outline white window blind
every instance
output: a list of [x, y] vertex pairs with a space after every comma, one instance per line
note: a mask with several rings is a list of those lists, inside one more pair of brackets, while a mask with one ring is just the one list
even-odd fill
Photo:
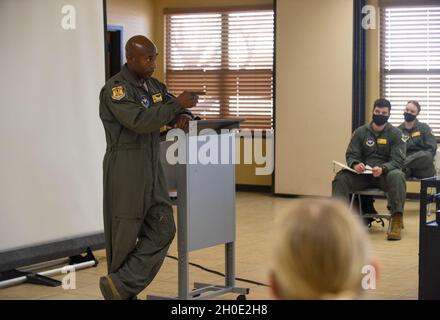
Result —
[[206, 91], [206, 96], [200, 96], [198, 107], [191, 110], [205, 119], [236, 117], [241, 117], [246, 119], [241, 127], [255, 129], [272, 129], [273, 107], [273, 66], [274, 44], [274, 15], [273, 10], [251, 10], [235, 11], [218, 9], [210, 12], [180, 13], [166, 14], [166, 82], [170, 91], [177, 95], [186, 89], [201, 91]]
[[392, 109], [390, 121], [396, 126], [403, 122], [403, 112], [408, 100], [416, 100], [420, 102], [422, 110], [418, 120], [428, 123], [433, 130], [435, 135], [440, 138], [440, 6], [434, 7], [390, 7], [382, 10], [381, 29], [381, 92], [383, 96], [391, 101]]

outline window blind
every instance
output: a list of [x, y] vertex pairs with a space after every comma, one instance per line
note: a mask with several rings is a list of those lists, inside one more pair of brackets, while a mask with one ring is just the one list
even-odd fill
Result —
[[390, 120], [392, 124], [397, 125], [403, 122], [403, 112], [408, 100], [416, 100], [420, 102], [422, 110], [418, 120], [428, 123], [436, 136], [440, 139], [440, 6], [434, 7], [391, 7], [382, 9], [381, 28], [381, 95], [392, 102], [392, 110]]
[[165, 34], [166, 38], [166, 82], [170, 91], [177, 95], [186, 89], [190, 90], [205, 91], [206, 95], [200, 97], [198, 106], [191, 110], [205, 119], [236, 117], [241, 117], [245, 119], [242, 128], [261, 129], [272, 129], [273, 109], [273, 66], [274, 44], [274, 15], [273, 10], [243, 10], [237, 11], [220, 9], [207, 12], [183, 13], [176, 13], [166, 14]]

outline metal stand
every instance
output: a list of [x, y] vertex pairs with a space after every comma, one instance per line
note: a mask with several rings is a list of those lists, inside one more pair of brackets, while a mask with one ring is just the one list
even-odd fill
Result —
[[9, 281], [14, 279], [21, 278], [26, 278], [21, 283], [27, 283], [52, 287], [62, 286], [62, 282], [42, 275], [37, 273], [29, 272], [25, 272], [14, 269], [0, 273], [0, 283]]
[[60, 261], [52, 262], [18, 270], [16, 269], [0, 272], [0, 288], [2, 288], [23, 283], [27, 283], [52, 287], [57, 287], [62, 285], [61, 281], [50, 278], [49, 276], [55, 275], [61, 273], [65, 270], [65, 267], [58, 268], [42, 272], [34, 272], [34, 271], [65, 264], [69, 265], [75, 269], [73, 270], [78, 270], [89, 267], [96, 267], [98, 263], [90, 248], [88, 248], [85, 256], [80, 255], [76, 255]]
[[[230, 142], [228, 150], [218, 150], [218, 159], [228, 158], [228, 164], [208, 164], [192, 163], [190, 159], [199, 149], [205, 139], [196, 136], [186, 135], [186, 164], [179, 164], [171, 167], [163, 156], [162, 158], [165, 174], [168, 179], [176, 179], [168, 182], [168, 186], [177, 187], [178, 227], [178, 297], [165, 297], [148, 295], [147, 299], [155, 300], [160, 299], [200, 300], [214, 298], [227, 293], [239, 293], [238, 299], [245, 299], [245, 295], [249, 293], [249, 288], [240, 288], [235, 286], [235, 166], [235, 133], [223, 133], [209, 136], [209, 139], [217, 139]], [[225, 246], [225, 285], [206, 284], [198, 282], [194, 283], [194, 290], [190, 290], [189, 281], [189, 252], [222, 244]], [[166, 153], [169, 142], [164, 142], [162, 146], [162, 156]], [[235, 124], [238, 128], [238, 122], [221, 120], [230, 126]], [[205, 125], [210, 123], [205, 120]]]
[[96, 263], [92, 266], [96, 267], [98, 265], [98, 261], [90, 248], [87, 248], [87, 249], [84, 256], [82, 255], [77, 255], [69, 257], [69, 265], [81, 264], [81, 263], [93, 261]]

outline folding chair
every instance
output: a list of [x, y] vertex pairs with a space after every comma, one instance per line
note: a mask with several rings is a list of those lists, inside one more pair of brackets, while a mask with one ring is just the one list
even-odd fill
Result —
[[[374, 221], [381, 224], [383, 228], [385, 226], [384, 219], [388, 220], [389, 223], [391, 219], [391, 214], [369, 213], [363, 213], [361, 201], [361, 196], [386, 197], [387, 197], [387, 193], [382, 190], [378, 188], [367, 188], [367, 189], [356, 191], [352, 193], [350, 203], [350, 209], [352, 209], [354, 204], [355, 197], [359, 198], [358, 199], [359, 207], [359, 215], [363, 218], [370, 218]], [[372, 220], [368, 225], [368, 227], [371, 227]], [[390, 228], [390, 222], [389, 225]]]

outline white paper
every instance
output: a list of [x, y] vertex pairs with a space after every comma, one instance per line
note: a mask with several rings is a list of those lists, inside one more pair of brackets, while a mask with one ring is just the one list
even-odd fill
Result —
[[372, 167], [368, 165], [364, 166], [366, 167], [366, 170], [364, 172], [360, 173], [344, 164], [337, 161], [333, 160], [333, 164], [341, 167], [346, 170], [348, 170], [355, 173], [360, 174], [372, 174]]

